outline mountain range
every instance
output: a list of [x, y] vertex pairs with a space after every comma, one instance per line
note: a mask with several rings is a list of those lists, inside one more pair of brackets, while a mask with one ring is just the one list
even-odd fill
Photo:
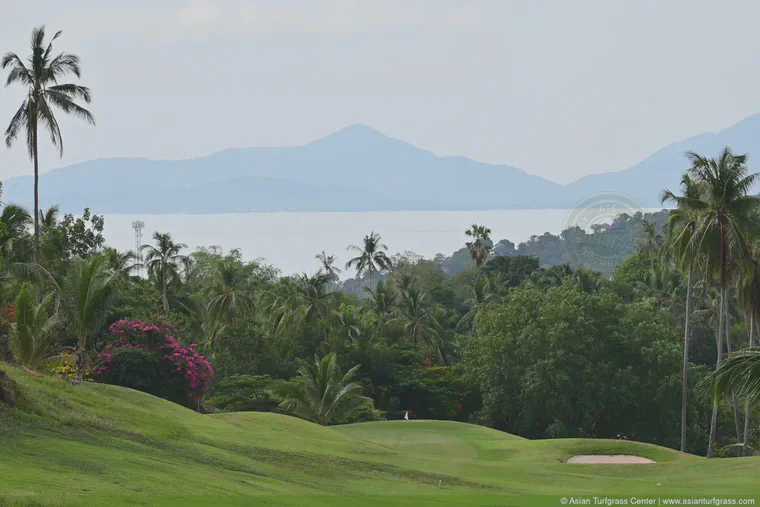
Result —
[[[143, 158], [98, 159], [51, 170], [40, 175], [40, 197], [42, 208], [57, 203], [63, 211], [77, 213], [88, 207], [98, 213], [206, 213], [286, 211], [466, 210], [571, 208], [590, 195], [602, 193], [621, 194], [636, 201], [643, 207], [659, 207], [659, 193], [666, 188], [676, 190], [682, 173], [689, 165], [683, 153], [694, 151], [710, 156], [717, 155], [724, 146], [730, 146], [736, 153], [750, 153], [750, 170], [760, 170], [751, 155], [760, 152], [760, 115], [754, 115], [718, 133], [705, 133], [668, 145], [631, 167], [620, 171], [586, 176], [566, 185], [561, 185], [511, 166], [482, 163], [463, 157], [442, 157], [385, 135], [365, 125], [356, 124], [302, 146], [230, 149], [202, 157], [183, 160], [151, 160]], [[3, 201], [21, 204], [31, 208], [32, 176], [22, 176], [3, 181]]]

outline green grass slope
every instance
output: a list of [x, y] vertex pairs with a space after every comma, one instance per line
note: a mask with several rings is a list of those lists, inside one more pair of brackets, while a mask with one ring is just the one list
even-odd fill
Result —
[[[760, 497], [760, 458], [708, 460], [645, 444], [612, 441], [575, 439], [531, 441], [483, 427], [444, 421], [397, 421], [359, 424], [327, 428], [291, 417], [267, 413], [245, 413], [202, 415], [149, 395], [123, 388], [89, 383], [76, 387], [54, 378], [35, 378], [5, 365], [4, 371], [19, 384], [23, 398], [16, 409], [0, 408], [0, 505], [287, 505], [336, 507], [346, 505], [558, 505], [562, 496], [594, 495], [637, 496], [729, 496]], [[556, 462], [579, 453], [625, 453], [645, 456], [658, 461], [656, 465], [572, 465]]]

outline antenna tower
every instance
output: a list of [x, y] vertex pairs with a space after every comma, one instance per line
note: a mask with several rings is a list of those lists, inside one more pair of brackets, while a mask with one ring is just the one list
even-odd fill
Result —
[[137, 273], [139, 277], [141, 274], [141, 268], [143, 260], [141, 252], [142, 240], [142, 230], [145, 225], [144, 221], [138, 220], [132, 222], [132, 227], [135, 232], [135, 254], [137, 262]]

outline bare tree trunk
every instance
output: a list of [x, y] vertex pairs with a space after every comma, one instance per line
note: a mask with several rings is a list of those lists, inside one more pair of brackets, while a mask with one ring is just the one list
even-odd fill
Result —
[[[720, 297], [719, 323], [717, 337], [716, 336], [717, 348], [717, 355], [716, 368], [720, 366], [721, 362], [723, 345], [724, 312], [725, 296], [725, 287], [722, 283]], [[714, 446], [716, 438], [718, 407], [718, 401], [713, 392], [713, 405], [707, 454], [708, 459], [714, 455]]]
[[[34, 262], [39, 265], [40, 239], [39, 214], [39, 170], [38, 155], [37, 126], [36, 119], [30, 119], [32, 123], [33, 161], [34, 165]], [[40, 284], [38, 281], [35, 285], [35, 298], [38, 305], [41, 301], [41, 297]]]
[[692, 281], [693, 265], [690, 265], [688, 275], [687, 287], [686, 306], [683, 359], [682, 382], [682, 399], [681, 422], [681, 443], [680, 448], [681, 452], [685, 452], [686, 448], [687, 401], [688, 391], [688, 375], [689, 353], [689, 331], [691, 304]]
[[[750, 423], [751, 407], [751, 398], [747, 398], [745, 405], [745, 419], [744, 423], [743, 446], [743, 455], [747, 457], [748, 445], [748, 436]], [[750, 308], [750, 319], [749, 342], [749, 347], [753, 347], [754, 339], [755, 326], [754, 317], [754, 308]]]
[[[731, 398], [733, 409], [735, 425], [735, 429], [737, 437], [737, 443], [741, 441], [742, 437], [739, 410], [737, 400], [734, 392], [731, 393]], [[732, 354], [732, 348], [730, 332], [730, 315], [728, 311], [728, 303], [727, 301], [725, 310], [726, 314], [725, 316], [726, 344], [728, 354]]]

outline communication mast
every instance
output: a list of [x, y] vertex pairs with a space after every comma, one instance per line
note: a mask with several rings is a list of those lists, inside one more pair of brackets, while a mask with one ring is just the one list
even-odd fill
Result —
[[141, 252], [142, 240], [142, 230], [145, 225], [144, 221], [138, 220], [132, 222], [132, 227], [135, 232], [135, 253], [137, 264], [137, 273], [139, 277], [141, 274], [141, 268], [143, 260]]

